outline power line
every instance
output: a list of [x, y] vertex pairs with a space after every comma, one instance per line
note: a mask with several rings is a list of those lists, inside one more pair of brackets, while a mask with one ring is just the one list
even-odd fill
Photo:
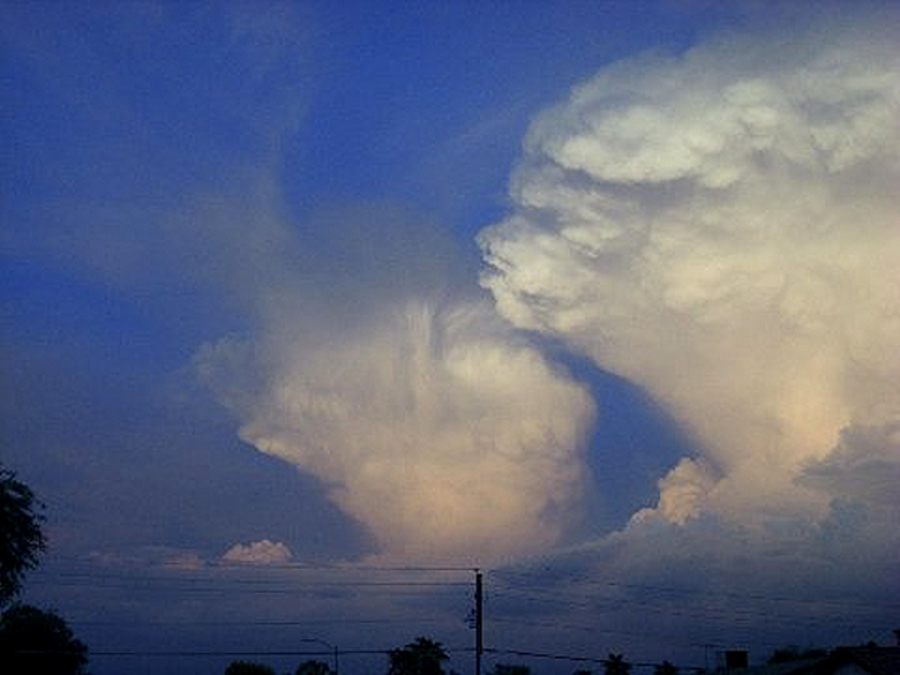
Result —
[[[700, 605], [686, 608], [656, 607], [646, 603], [632, 603], [624, 602], [614, 609], [608, 607], [602, 610], [609, 615], [634, 609], [631, 605], [644, 605], [640, 612], [668, 616], [677, 616], [709, 621], [728, 621], [731, 625], [740, 624], [751, 626], [762, 621], [771, 624], [775, 623], [809, 627], [842, 626], [849, 628], [857, 628], [863, 625], [876, 629], [884, 628], [883, 619], [876, 617], [863, 618], [857, 617], [842, 617], [838, 618], [786, 616], [780, 613], [742, 608], [738, 609], [734, 608], [707, 606]], [[502, 614], [492, 616], [492, 621], [496, 622], [517, 623], [524, 626], [533, 625], [526, 621], [520, 621], [516, 618], [506, 618]], [[560, 599], [559, 604], [568, 608], [575, 606], [597, 610], [597, 605], [592, 603], [571, 603]], [[542, 627], [578, 628], [584, 630], [602, 630], [598, 627], [591, 629], [563, 624], [553, 624], [542, 621]], [[538, 599], [542, 602], [552, 602], [545, 599]]]
[[396, 581], [342, 580], [305, 580], [278, 578], [236, 578], [224, 576], [203, 577], [182, 573], [167, 575], [150, 575], [144, 574], [114, 573], [95, 571], [60, 571], [51, 573], [37, 573], [34, 577], [49, 579], [86, 579], [136, 581], [143, 581], [171, 583], [181, 583], [210, 581], [220, 583], [256, 585], [265, 585], [291, 583], [302, 583], [306, 585], [333, 586], [339, 587], [346, 586], [470, 586], [469, 582], [455, 581]]
[[[90, 657], [243, 657], [250, 656], [256, 657], [299, 656], [329, 656], [334, 654], [333, 650], [98, 650], [90, 649]], [[342, 656], [349, 655], [389, 655], [395, 648], [387, 649], [340, 649], [338, 653]], [[472, 653], [472, 648], [443, 648], [447, 653]], [[50, 651], [30, 650], [27, 652], [23, 651], [18, 653], [56, 653]]]
[[392, 595], [420, 595], [426, 591], [446, 590], [467, 588], [471, 585], [463, 582], [415, 581], [328, 581], [200, 579], [128, 576], [108, 577], [96, 575], [74, 577], [33, 579], [29, 584], [38, 587], [62, 587], [119, 590], [125, 589], [135, 593], [158, 592], [236, 594], [248, 595], [320, 595], [332, 589], [358, 593], [388, 593]]
[[[357, 572], [400, 572], [404, 573], [423, 572], [461, 572], [470, 573], [477, 569], [473, 566], [380, 565], [372, 564], [327, 563], [285, 562], [257, 563], [233, 561], [205, 561], [195, 567], [191, 566], [180, 567], [176, 565], [161, 563], [149, 563], [127, 560], [121, 562], [121, 567], [133, 566], [140, 563], [141, 568], [163, 570], [169, 572], [197, 572], [205, 570], [251, 570], [255, 571], [274, 570], [302, 571]], [[68, 567], [86, 567], [92, 569], [112, 567], [96, 561], [76, 558], [54, 558], [48, 561], [49, 565]]]
[[[509, 654], [524, 657], [587, 663], [604, 664], [609, 663], [609, 658], [604, 658], [564, 654], [507, 649], [487, 649], [488, 652], [498, 654]], [[654, 667], [660, 663], [656, 662], [639, 662], [629, 661], [628, 664], [637, 667]], [[699, 672], [705, 670], [698, 666], [675, 666], [680, 670], [693, 670]]]
[[[840, 608], [854, 605], [867, 608], [876, 603], [860, 602], [858, 598], [849, 598], [843, 599], [827, 598], [819, 599], [804, 597], [781, 595], [771, 595], [759, 593], [744, 593], [733, 591], [719, 591], [702, 588], [682, 588], [614, 581], [601, 581], [579, 577], [567, 579], [567, 588], [555, 588], [544, 591], [558, 596], [559, 593], [572, 592], [584, 597], [584, 586], [607, 587], [648, 591], [656, 593], [663, 593], [709, 597], [719, 597], [742, 601], [749, 600], [765, 602], [780, 602], [822, 605], [833, 605]], [[516, 591], [519, 585], [509, 580], [509, 576], [518, 576], [529, 583], [525, 587], [535, 593], [534, 582], [541, 580], [532, 575], [510, 575], [504, 572], [495, 572], [492, 576], [492, 582]], [[900, 604], [885, 599], [877, 601], [878, 606], [888, 609], [900, 609]]]
[[388, 625], [399, 626], [411, 626], [426, 625], [453, 627], [462, 622], [457, 616], [411, 616], [407, 618], [378, 618], [364, 619], [344, 617], [326, 619], [290, 620], [205, 621], [201, 620], [142, 620], [128, 619], [125, 626], [122, 621], [69, 618], [69, 622], [74, 626], [81, 628], [95, 628], [114, 627], [126, 632], [130, 628], [141, 631], [149, 628], [168, 629], [214, 628], [223, 629], [239, 629], [258, 628], [281, 629], [319, 627], [369, 626], [375, 627]]
[[[51, 574], [39, 572], [31, 582], [36, 585], [56, 585], [67, 586], [90, 585], [109, 588], [122, 587], [108, 582], [116, 580], [130, 583], [129, 589], [143, 590], [150, 584], [167, 585], [164, 589], [154, 586], [152, 590], [186, 590], [182, 587], [194, 585], [188, 589], [198, 592], [221, 592], [232, 591], [231, 585], [261, 587], [257, 590], [243, 590], [239, 592], [282, 593], [295, 593], [317, 588], [358, 588], [362, 589], [468, 587], [470, 582], [444, 580], [412, 581], [345, 580], [339, 579], [232, 578], [214, 575], [219, 570], [251, 570], [262, 573], [277, 570], [353, 573], [377, 571], [382, 572], [472, 572], [473, 568], [455, 567], [345, 566], [290, 563], [264, 566], [218, 564], [198, 570], [174, 570], [162, 568], [171, 575], [150, 575], [88, 571], [61, 571]], [[577, 586], [560, 589], [543, 589], [510, 581], [506, 573], [490, 572], [494, 596], [498, 595], [495, 584], [534, 602], [564, 603], [568, 606], [595, 607], [594, 596], [586, 593], [583, 586], [619, 588], [649, 592], [655, 595], [650, 598], [595, 598], [601, 602], [647, 606], [666, 601], [662, 594], [702, 597], [706, 600], [721, 598], [730, 600], [797, 604], [871, 611], [900, 609], [900, 605], [889, 601], [861, 602], [857, 599], [820, 599], [701, 589], [692, 589], [620, 582], [576, 581]], [[578, 600], [565, 598], [568, 593], [578, 593]], [[540, 594], [553, 595], [550, 600], [534, 597]], [[263, 587], [275, 585], [280, 587], [273, 592]], [[760, 611], [744, 607], [743, 612]], [[205, 588], [201, 586], [203, 582], [211, 585]]]
[[[560, 605], [568, 608], [577, 607], [593, 610], [601, 609], [607, 612], [622, 611], [640, 607], [649, 612], [714, 618], [716, 615], [729, 618], [742, 617], [774, 617], [781, 620], [784, 616], [784, 609], [768, 610], [757, 606], [743, 605], [739, 606], [716, 604], [700, 592], [686, 604], [684, 600], [661, 598], [619, 598], [582, 596], [582, 600], [573, 600], [555, 593], [550, 597], [540, 597], [553, 592], [540, 589], [522, 590], [515, 588], [505, 591], [495, 592], [492, 597], [504, 599], [509, 593], [516, 600]], [[852, 601], [849, 606], [858, 610], [854, 615], [858, 621], [860, 613], [870, 613], [890, 609], [893, 605], [866, 605]], [[674, 607], [670, 604], [677, 602], [684, 606]], [[809, 611], [797, 608], [796, 612]], [[815, 604], [814, 600], [803, 604]]]
[[[275, 595], [322, 594], [325, 601], [349, 601], [351, 594], [324, 594], [329, 589], [346, 589], [361, 592], [387, 592], [393, 596], [411, 594], [425, 598], [440, 597], [429, 593], [437, 589], [471, 588], [471, 583], [446, 579], [405, 579], [407, 573], [476, 572], [476, 580], [482, 575], [477, 569], [448, 567], [372, 567], [300, 566], [291, 564], [274, 566], [226, 565], [189, 570], [156, 568], [149, 575], [126, 571], [113, 572], [66, 570], [35, 580], [40, 584], [116, 590], [123, 588], [140, 592], [215, 593]], [[565, 623], [523, 621], [501, 610], [507, 601], [551, 603], [566, 609], [602, 610], [613, 617], [618, 612], [638, 608], [641, 612], [697, 618], [711, 622], [727, 620], [733, 628], [738, 624], [752, 625], [754, 621], [789, 622], [794, 626], [838, 626], [834, 619], [799, 619], [783, 616], [783, 609], [768, 611], [759, 607], [733, 607], [733, 602], [817, 604], [843, 606], [838, 600], [817, 601], [801, 598], [670, 588], [650, 585], [592, 581], [559, 590], [524, 585], [493, 571], [490, 578], [500, 589], [491, 589], [490, 599], [501, 601], [492, 606], [488, 621], [543, 629], [554, 628], [564, 631], [575, 629], [601, 633], [628, 633], [632, 631], [583, 626]], [[412, 617], [405, 619], [256, 620], [223, 622], [213, 621], [143, 622], [140, 625], [286, 627], [330, 624], [449, 623], [449, 617]], [[91, 656], [286, 656], [325, 655], [325, 652], [297, 651], [248, 651], [184, 650], [180, 651], [92, 650]], [[570, 655], [484, 648], [477, 640], [475, 648], [448, 651], [519, 655], [560, 660], [602, 662], [598, 659]], [[638, 590], [647, 594], [634, 597], [610, 597], [582, 592], [585, 588], [607, 587]], [[359, 579], [334, 577], [372, 571], [398, 574], [404, 578]], [[341, 650], [342, 654], [387, 654], [390, 650]], [[858, 613], [842, 619], [857, 628], [862, 620]], [[847, 606], [869, 611], [880, 608], [852, 601]], [[86, 621], [80, 625], [120, 625], [120, 622]], [[672, 598], [671, 594], [694, 595], [696, 599]], [[245, 574], [238, 577], [227, 576], [238, 569]], [[245, 576], [251, 571], [262, 575], [259, 579]], [[581, 617], [583, 613], [570, 611], [569, 615]], [[313, 578], [304, 578], [304, 573], [312, 573]], [[654, 638], [651, 630], [643, 637]], [[577, 599], [569, 594], [581, 591]], [[372, 603], [384, 604], [380, 598]], [[657, 633], [656, 639], [667, 639]]]

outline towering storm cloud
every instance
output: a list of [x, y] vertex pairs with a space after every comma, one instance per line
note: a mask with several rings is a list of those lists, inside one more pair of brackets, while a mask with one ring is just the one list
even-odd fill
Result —
[[[799, 38], [797, 29], [724, 36], [677, 56], [650, 55], [614, 64], [572, 92], [567, 101], [539, 117], [532, 125], [511, 188], [512, 212], [505, 220], [483, 231], [479, 239], [489, 268], [481, 281], [493, 294], [500, 312], [517, 326], [560, 338], [608, 369], [644, 387], [679, 418], [703, 449], [700, 458], [686, 458], [660, 483], [661, 501], [653, 513], [679, 524], [706, 510], [750, 524], [780, 513], [824, 517], [843, 473], [870, 482], [878, 472], [870, 468], [899, 465], [895, 428], [900, 419], [900, 53], [896, 42], [898, 15], [893, 13], [853, 20], [808, 21]], [[876, 499], [896, 501], [882, 490]]]
[[287, 461], [324, 482], [332, 501], [370, 530], [382, 556], [394, 559], [487, 565], [557, 544], [578, 509], [585, 485], [584, 444], [595, 410], [586, 390], [550, 363], [496, 314], [489, 302], [476, 294], [441, 291], [454, 264], [448, 247], [425, 224], [372, 206], [359, 212], [323, 215], [323, 234], [313, 259], [296, 256], [293, 279], [262, 294], [262, 329], [250, 340], [224, 339], [206, 346], [195, 358], [199, 372], [241, 420], [240, 437], [258, 449]]

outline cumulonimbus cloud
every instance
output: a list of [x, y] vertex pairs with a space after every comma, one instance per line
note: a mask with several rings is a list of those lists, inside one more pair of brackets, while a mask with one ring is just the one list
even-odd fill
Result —
[[[314, 348], [288, 338], [265, 348], [265, 358], [273, 367], [255, 396], [248, 385], [229, 401], [244, 421], [240, 437], [257, 448], [286, 460], [323, 480], [333, 500], [350, 515], [369, 527], [386, 555], [418, 560], [498, 561], [508, 556], [537, 551], [557, 541], [584, 489], [583, 439], [592, 419], [593, 405], [587, 393], [564, 374], [554, 370], [535, 349], [514, 338], [486, 305], [457, 305], [442, 311], [423, 301], [411, 301], [363, 324], [358, 334], [336, 336], [331, 343]], [[209, 346], [198, 358], [206, 373], [235, 365], [234, 373], [255, 358], [243, 346], [227, 342]]]
[[[512, 213], [480, 234], [480, 242], [489, 268], [481, 281], [493, 294], [500, 312], [518, 326], [560, 338], [604, 367], [641, 385], [677, 415], [702, 446], [703, 461], [682, 463], [660, 485], [663, 494], [657, 513], [676, 523], [707, 509], [742, 520], [780, 512], [823, 514], [831, 497], [798, 476], [829, 457], [846, 428], [880, 428], [900, 421], [900, 191], [900, 55], [895, 11], [841, 22], [809, 21], [799, 33], [732, 35], [704, 43], [678, 56], [650, 55], [609, 66], [533, 123], [511, 185]], [[885, 451], [897, 462], [895, 443]]]
[[[371, 531], [383, 557], [484, 565], [539, 551], [559, 541], [578, 514], [588, 476], [583, 455], [594, 414], [594, 403], [586, 390], [499, 317], [488, 299], [471, 294], [440, 291], [440, 262], [450, 256], [440, 238], [428, 235], [426, 225], [396, 217], [379, 220], [370, 210], [366, 227], [359, 227], [361, 212], [328, 215], [328, 265], [315, 260], [300, 271], [303, 281], [288, 282], [264, 295], [260, 333], [251, 340], [224, 339], [204, 346], [195, 359], [198, 372], [240, 420], [242, 440], [319, 478], [336, 504]], [[385, 250], [376, 240], [403, 243]]]

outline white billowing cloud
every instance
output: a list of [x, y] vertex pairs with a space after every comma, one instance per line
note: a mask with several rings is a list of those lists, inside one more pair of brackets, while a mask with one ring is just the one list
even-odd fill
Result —
[[[731, 36], [702, 44], [680, 56], [645, 56], [608, 67], [534, 122], [510, 191], [515, 208], [506, 220], [482, 232], [480, 242], [490, 269], [481, 282], [493, 293], [500, 312], [518, 326], [563, 339], [605, 368], [641, 385], [672, 410], [698, 440], [710, 469], [683, 462], [661, 484], [660, 516], [681, 523], [705, 510], [744, 522], [790, 512], [826, 518], [831, 500], [821, 483], [795, 480], [810, 463], [825, 461], [849, 426], [879, 427], [900, 420], [900, 190], [900, 50], [897, 46], [898, 14], [887, 13], [827, 23], [808, 21], [798, 34]], [[883, 450], [896, 459], [897, 445], [885, 445]]]
[[278, 457], [321, 480], [334, 504], [370, 530], [381, 555], [398, 559], [484, 565], [542, 549], [565, 537], [579, 511], [587, 476], [583, 454], [594, 415], [594, 403], [584, 387], [543, 357], [537, 348], [501, 318], [475, 285], [474, 267], [461, 263], [452, 241], [429, 221], [394, 205], [375, 203], [361, 207], [324, 209], [306, 224], [316, 236], [295, 240], [284, 256], [270, 256], [273, 268], [257, 290], [259, 333], [248, 339], [227, 338], [205, 345], [195, 357], [195, 370], [239, 420], [241, 438], [261, 451]]
[[[262, 383], [231, 396], [220, 386], [223, 397], [242, 417], [241, 437], [259, 449], [286, 460], [323, 480], [332, 498], [346, 512], [369, 527], [386, 555], [409, 559], [482, 563], [538, 550], [557, 541], [581, 496], [584, 474], [581, 454], [583, 439], [593, 417], [593, 403], [584, 389], [550, 366], [537, 351], [512, 333], [486, 303], [458, 303], [440, 308], [427, 301], [411, 299], [368, 317], [353, 334], [342, 334], [313, 346], [304, 342], [301, 330], [269, 340], [254, 357], [232, 342], [208, 347], [198, 360], [209, 377], [218, 378], [231, 361], [238, 369], [252, 357], [272, 365]], [[228, 382], [241, 379], [230, 372]]]
[[264, 539], [247, 545], [236, 544], [223, 554], [222, 561], [230, 563], [253, 564], [274, 564], [290, 562], [292, 555], [290, 549], [283, 543]]
[[715, 485], [717, 478], [709, 468], [692, 459], [684, 458], [662, 479], [658, 483], [660, 494], [658, 505], [655, 509], [643, 509], [637, 512], [633, 518], [638, 521], [644, 518], [660, 515], [667, 521], [672, 523], [683, 524], [690, 519], [698, 516], [702, 509], [704, 499]]

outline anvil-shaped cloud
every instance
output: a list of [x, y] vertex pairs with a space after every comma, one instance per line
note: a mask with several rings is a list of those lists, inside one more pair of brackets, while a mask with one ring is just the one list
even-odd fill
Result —
[[[662, 482], [659, 508], [642, 514], [681, 523], [705, 510], [749, 524], [784, 515], [822, 517], [832, 495], [799, 478], [815, 463], [827, 460], [847, 428], [879, 429], [900, 421], [900, 208], [900, 53], [896, 41], [897, 15], [887, 14], [876, 19], [806, 20], [805, 30], [722, 36], [678, 56], [652, 55], [615, 64], [573, 91], [569, 99], [534, 122], [512, 185], [513, 213], [484, 232], [479, 239], [490, 268], [482, 282], [494, 295], [500, 312], [518, 326], [560, 338], [601, 366], [641, 385], [674, 413], [703, 447], [701, 460], [685, 459]], [[893, 443], [878, 450], [878, 460], [900, 461]]]

